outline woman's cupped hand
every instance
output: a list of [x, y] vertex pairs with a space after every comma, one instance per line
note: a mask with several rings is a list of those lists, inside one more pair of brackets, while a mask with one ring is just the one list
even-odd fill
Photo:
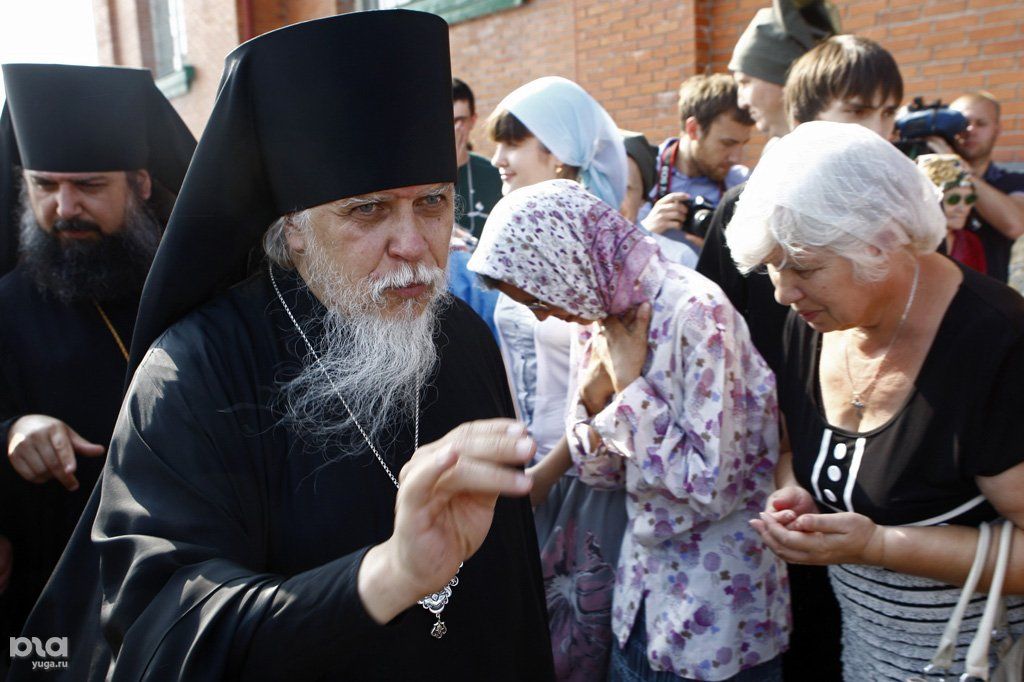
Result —
[[821, 514], [809, 492], [797, 486], [786, 486], [769, 496], [765, 511], [760, 513], [759, 518], [750, 521], [751, 526], [757, 530], [765, 544], [779, 557], [790, 563], [824, 565], [848, 563], [882, 565], [884, 554], [884, 526], [880, 526], [864, 515], [851, 512]]

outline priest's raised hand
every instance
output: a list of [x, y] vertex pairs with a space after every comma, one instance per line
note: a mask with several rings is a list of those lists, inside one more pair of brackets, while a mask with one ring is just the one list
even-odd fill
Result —
[[525, 496], [533, 483], [521, 467], [530, 461], [536, 447], [521, 424], [509, 419], [488, 419], [462, 424], [438, 440], [420, 447], [399, 474], [400, 485], [396, 502], [394, 533], [388, 540], [367, 552], [358, 573], [358, 593], [367, 611], [378, 623], [387, 622], [423, 597], [444, 587], [456, 574], [461, 564], [478, 550], [490, 528], [498, 496]]

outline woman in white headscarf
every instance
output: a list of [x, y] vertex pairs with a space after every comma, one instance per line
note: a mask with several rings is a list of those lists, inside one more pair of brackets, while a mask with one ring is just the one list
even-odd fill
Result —
[[[934, 251], [946, 234], [946, 220], [939, 205], [941, 193], [914, 164], [878, 135], [858, 125], [811, 121], [779, 140], [762, 158], [748, 182], [725, 237], [741, 271], [767, 266], [778, 302], [791, 308], [783, 343], [783, 368], [778, 378], [780, 405], [788, 429], [789, 453], [783, 452], [776, 475], [778, 488], [755, 524], [767, 545], [788, 562], [827, 565], [842, 613], [844, 678], [848, 680], [903, 680], [921, 671], [932, 656], [972, 564], [981, 523], [1003, 516], [1015, 525], [1004, 594], [1024, 595], [1024, 390], [1024, 300], [1008, 287]], [[1007, 601], [1011, 632], [1024, 632], [1024, 598], [1011, 596]], [[985, 600], [973, 600], [963, 622], [978, 622]], [[953, 657], [961, 673], [969, 633]]]

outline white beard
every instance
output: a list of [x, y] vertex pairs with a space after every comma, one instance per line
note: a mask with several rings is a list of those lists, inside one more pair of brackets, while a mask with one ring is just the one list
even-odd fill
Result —
[[[365, 445], [356, 423], [378, 450], [383, 450], [394, 438], [398, 426], [417, 417], [422, 389], [433, 372], [439, 358], [433, 341], [439, 314], [449, 302], [445, 271], [438, 267], [405, 265], [382, 278], [352, 282], [339, 272], [320, 246], [307, 237], [307, 283], [321, 292], [326, 311], [323, 318], [324, 334], [315, 355], [309, 354], [299, 375], [282, 387], [286, 422], [305, 441], [317, 447], [337, 448], [327, 461], [364, 451]], [[424, 295], [431, 298], [421, 312], [422, 300], [410, 300], [384, 318], [387, 289], [409, 286], [417, 282], [433, 285]], [[339, 404], [341, 395], [349, 410]]]

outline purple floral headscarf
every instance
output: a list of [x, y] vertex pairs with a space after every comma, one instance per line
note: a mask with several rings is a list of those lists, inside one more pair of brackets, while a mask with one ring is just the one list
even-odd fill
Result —
[[620, 315], [640, 303], [652, 300], [660, 287], [664, 272], [660, 250], [654, 240], [576, 182], [558, 178], [513, 191], [498, 203], [489, 215], [479, 243], [467, 266], [471, 271], [511, 284], [544, 302], [586, 319], [602, 319], [609, 315]]

